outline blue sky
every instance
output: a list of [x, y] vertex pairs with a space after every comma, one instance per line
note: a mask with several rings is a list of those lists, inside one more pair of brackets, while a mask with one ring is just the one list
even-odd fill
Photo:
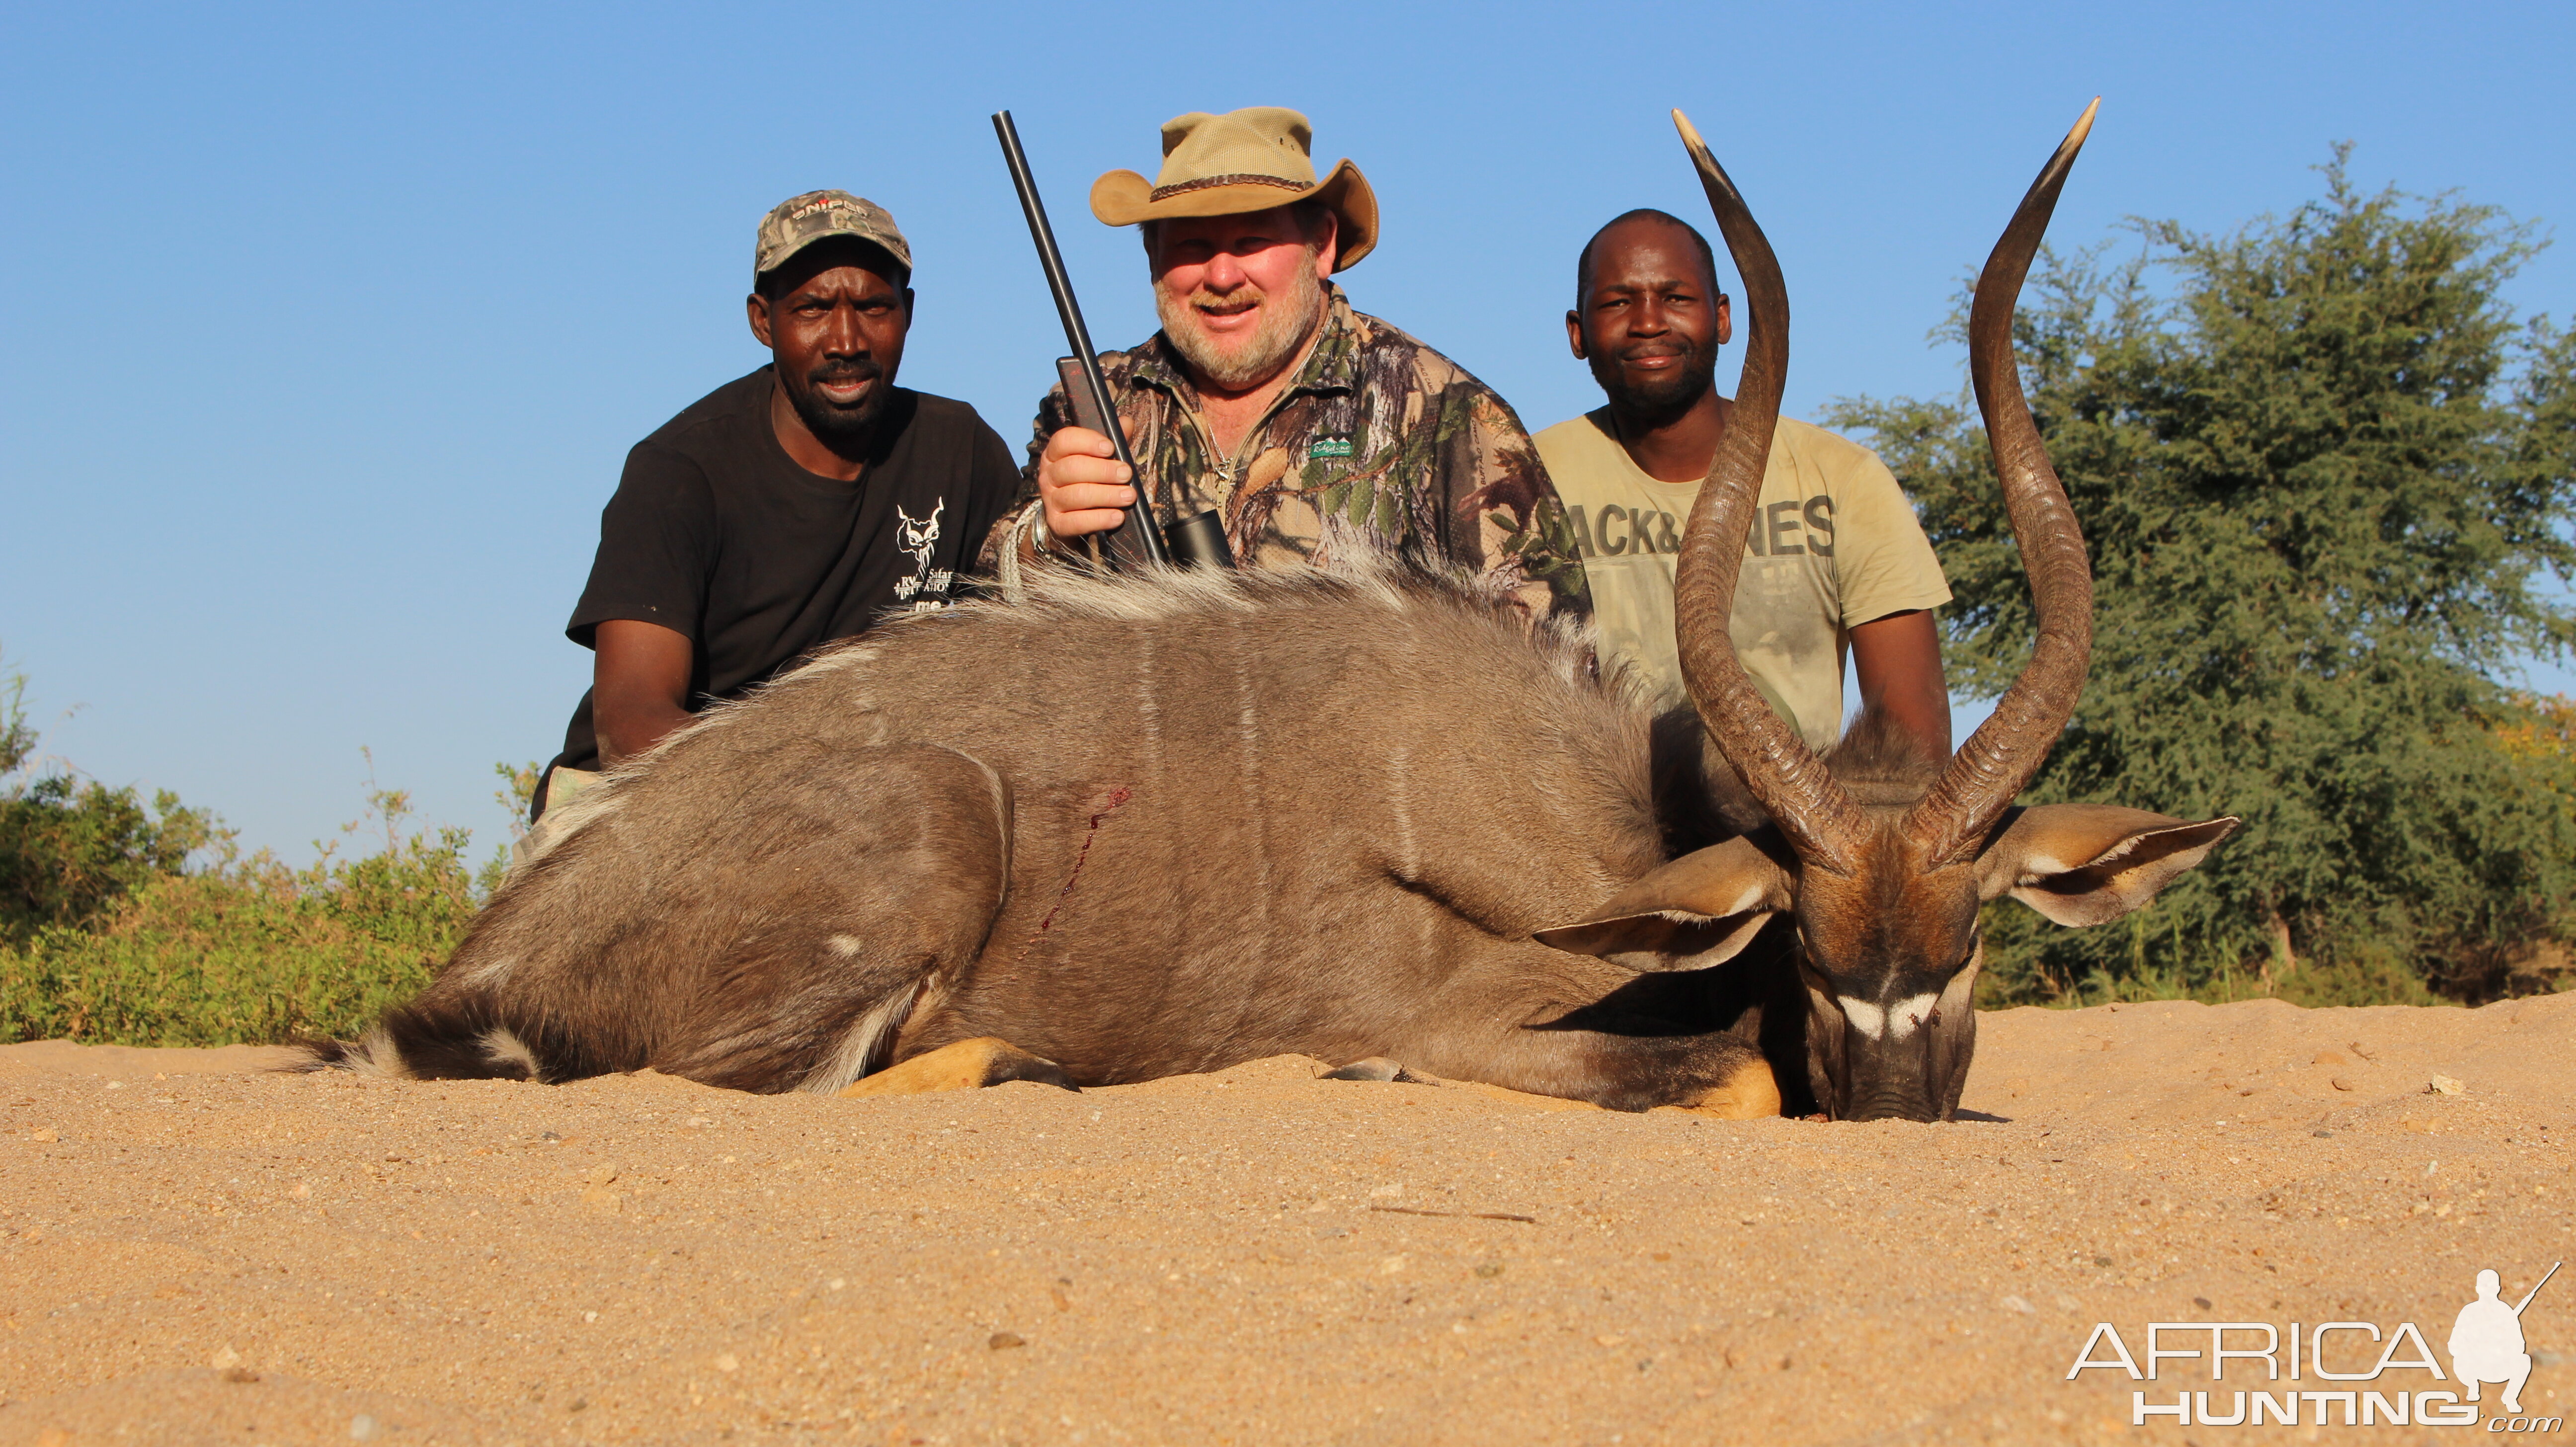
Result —
[[[1952, 392], [1959, 358], [1925, 340], [2047, 150], [2095, 93], [2104, 113], [2058, 214], [2057, 241], [2091, 242], [2128, 214], [2220, 229], [2315, 194], [2312, 166], [2349, 138], [2358, 181], [2460, 193], [2548, 223], [2576, 217], [2564, 95], [2576, 34], [2566, 6], [1383, 6], [1293, 10], [1139, 4], [1075, 6], [12, 6], [0, 21], [0, 653], [24, 673], [47, 750], [103, 781], [172, 788], [293, 858], [358, 811], [368, 776], [413, 791], [423, 818], [500, 833], [490, 764], [551, 755], [590, 661], [561, 635], [626, 449], [683, 405], [764, 360], [740, 320], [755, 220], [788, 193], [841, 185], [888, 205], [916, 244], [920, 307], [902, 381], [970, 401], [1017, 447], [1061, 343], [985, 117], [1014, 109], [1102, 345], [1141, 339], [1152, 316], [1134, 238], [1090, 222], [1081, 200], [1099, 171], [1153, 165], [1157, 125], [1179, 111], [1288, 103], [1312, 115], [1322, 159], [1353, 156], [1381, 196], [1385, 241], [1346, 281], [1357, 304], [1416, 333], [1498, 387], [1534, 430], [1596, 403], [1560, 336], [1573, 253], [1593, 226], [1631, 205], [1703, 210], [1664, 111], [1687, 109], [1744, 188], [1784, 260], [1795, 310], [1789, 405], [1804, 414], [1834, 395]], [[2526, 313], [2576, 311], [2576, 256], [2557, 248], [2527, 267], [2510, 294]]]

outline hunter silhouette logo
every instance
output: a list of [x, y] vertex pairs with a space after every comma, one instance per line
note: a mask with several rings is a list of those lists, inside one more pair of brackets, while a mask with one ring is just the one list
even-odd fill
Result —
[[2519, 1302], [2508, 1307], [2499, 1297], [2501, 1278], [2494, 1269], [2480, 1269], [2475, 1279], [2478, 1297], [2460, 1310], [2447, 1343], [2456, 1375], [2465, 1387], [2467, 1401], [2479, 1402], [2482, 1383], [2503, 1384], [2502, 1404], [2507, 1414], [2521, 1414], [2519, 1394], [2532, 1368], [2521, 1326], [2521, 1315], [2563, 1263], [2554, 1263], [2547, 1274]]
[[[2336, 1426], [2469, 1426], [2482, 1422], [2490, 1433], [2558, 1432], [2563, 1419], [2525, 1415], [2520, 1396], [2534, 1365], [2522, 1328], [2522, 1316], [2563, 1263], [2555, 1263], [2517, 1303], [2503, 1300], [2501, 1273], [2483, 1268], [2474, 1276], [2476, 1299], [2459, 1309], [2446, 1344], [2451, 1370], [2447, 1375], [2419, 1326], [2409, 1320], [2388, 1330], [2367, 1321], [2276, 1324], [2250, 1321], [2151, 1322], [2144, 1327], [2143, 1352], [2135, 1354], [2112, 1323], [2097, 1323], [2065, 1376], [2071, 1382], [2089, 1370], [2115, 1370], [2138, 1382], [2155, 1382], [2179, 1361], [2200, 1360], [2214, 1390], [2184, 1390], [2169, 1404], [2132, 1391], [2132, 1427], [2163, 1417], [2183, 1426], [2283, 1425]], [[2485, 1416], [2479, 1405], [2484, 1385], [2501, 1385], [2501, 1415]], [[2238, 1389], [2224, 1380], [2231, 1363], [2258, 1378], [2250, 1389]], [[2422, 1372], [2445, 1387], [2414, 1391], [2403, 1372]]]

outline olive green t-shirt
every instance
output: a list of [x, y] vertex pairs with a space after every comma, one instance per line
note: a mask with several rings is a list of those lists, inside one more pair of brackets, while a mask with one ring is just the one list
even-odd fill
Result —
[[[1937, 607], [1951, 598], [1937, 559], [1897, 481], [1872, 451], [1811, 425], [1782, 417], [1775, 433], [1729, 627], [1738, 655], [1763, 691], [1812, 745], [1821, 748], [1838, 737], [1844, 714], [1843, 680], [1849, 628], [1896, 612]], [[1680, 532], [1701, 484], [1661, 482], [1640, 469], [1617, 440], [1607, 407], [1537, 433], [1536, 448], [1562, 499], [1589, 577], [1604, 666], [1624, 665], [1661, 698], [1677, 703], [1683, 696], [1674, 630], [1673, 577]]]

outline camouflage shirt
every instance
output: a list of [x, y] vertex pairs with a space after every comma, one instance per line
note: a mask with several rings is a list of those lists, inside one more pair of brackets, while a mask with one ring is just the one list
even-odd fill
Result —
[[[1320, 335], [1299, 372], [1230, 459], [1217, 455], [1186, 372], [1162, 333], [1132, 351], [1103, 353], [1102, 365], [1161, 524], [1216, 509], [1236, 558], [1253, 567], [1332, 566], [1342, 556], [1381, 550], [1463, 569], [1518, 597], [1534, 616], [1589, 607], [1585, 577], [1559, 500], [1529, 437], [1509, 405], [1465, 370], [1388, 323], [1357, 311], [1328, 283], [1329, 310]], [[1041, 404], [1023, 478], [1023, 499], [1034, 504], [1037, 462], [1051, 436], [1074, 419], [1060, 384]]]

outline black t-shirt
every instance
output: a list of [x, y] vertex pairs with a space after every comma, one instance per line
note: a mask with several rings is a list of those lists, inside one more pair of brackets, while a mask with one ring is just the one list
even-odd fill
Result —
[[[1005, 443], [966, 403], [897, 388], [860, 480], [844, 482], [812, 474], [788, 457], [770, 423], [773, 368], [766, 366], [700, 399], [635, 447], [604, 513], [595, 565], [566, 632], [575, 643], [594, 648], [597, 624], [615, 619], [651, 622], [684, 634], [696, 647], [687, 706], [693, 711], [767, 681], [818, 645], [862, 632], [890, 614], [939, 608], [971, 591], [963, 579], [992, 525], [1015, 499], [1022, 482]], [[559, 766], [599, 768], [590, 694], [585, 693], [568, 729]]]

